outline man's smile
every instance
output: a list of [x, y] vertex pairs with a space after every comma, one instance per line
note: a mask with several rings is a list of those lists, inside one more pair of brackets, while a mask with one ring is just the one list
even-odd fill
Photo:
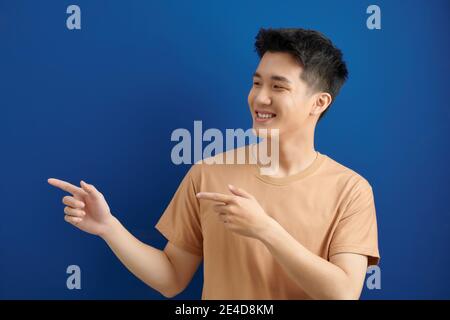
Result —
[[276, 115], [275, 113], [261, 110], [255, 109], [255, 120], [258, 122], [267, 122], [276, 117]]

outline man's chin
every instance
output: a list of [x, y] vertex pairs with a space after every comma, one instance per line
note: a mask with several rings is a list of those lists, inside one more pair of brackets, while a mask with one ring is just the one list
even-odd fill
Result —
[[269, 138], [275, 136], [279, 136], [279, 129], [277, 128], [273, 128], [269, 126], [262, 126], [257, 124], [253, 124], [253, 126], [252, 130], [253, 134], [259, 138]]

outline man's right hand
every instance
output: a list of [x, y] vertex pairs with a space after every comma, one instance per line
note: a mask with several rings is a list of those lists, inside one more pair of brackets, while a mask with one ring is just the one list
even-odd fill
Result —
[[64, 217], [65, 221], [75, 226], [81, 230], [99, 236], [103, 236], [114, 221], [114, 218], [104, 197], [93, 185], [80, 181], [81, 188], [65, 181], [53, 178], [49, 178], [48, 183], [73, 195], [63, 197], [62, 201], [66, 206], [64, 209], [65, 216]]
[[135, 275], [145, 283], [169, 298], [174, 296], [183, 290], [191, 280], [203, 257], [193, 254], [175, 246], [169, 242], [163, 251], [141, 242], [125, 229], [117, 219], [111, 214], [110, 209], [102, 194], [92, 185], [81, 182], [81, 188], [61, 180], [50, 178], [48, 183], [72, 194], [63, 198], [65, 216], [65, 220], [83, 231], [102, 237], [123, 264]]

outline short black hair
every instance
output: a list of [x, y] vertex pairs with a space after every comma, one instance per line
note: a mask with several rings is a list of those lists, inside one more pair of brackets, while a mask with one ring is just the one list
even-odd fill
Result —
[[[312, 89], [327, 92], [331, 95], [334, 100], [348, 76], [348, 71], [341, 51], [333, 45], [331, 41], [321, 33], [317, 31], [298, 28], [291, 28], [267, 29], [261, 28], [256, 37], [255, 48], [260, 60], [266, 52], [287, 52], [294, 56], [303, 68], [300, 78], [304, 80]], [[328, 110], [329, 106], [319, 117], [319, 121]]]

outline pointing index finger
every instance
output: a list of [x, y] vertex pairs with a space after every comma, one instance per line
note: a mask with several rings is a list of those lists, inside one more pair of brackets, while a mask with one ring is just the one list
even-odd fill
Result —
[[219, 193], [205, 192], [200, 192], [196, 194], [197, 198], [202, 199], [216, 201], [221, 202], [228, 203], [233, 201], [234, 197], [229, 195]]
[[74, 195], [86, 195], [86, 193], [83, 189], [76, 186], [72, 184], [65, 181], [53, 178], [49, 178], [48, 181], [48, 183], [56, 187], [61, 189]]

